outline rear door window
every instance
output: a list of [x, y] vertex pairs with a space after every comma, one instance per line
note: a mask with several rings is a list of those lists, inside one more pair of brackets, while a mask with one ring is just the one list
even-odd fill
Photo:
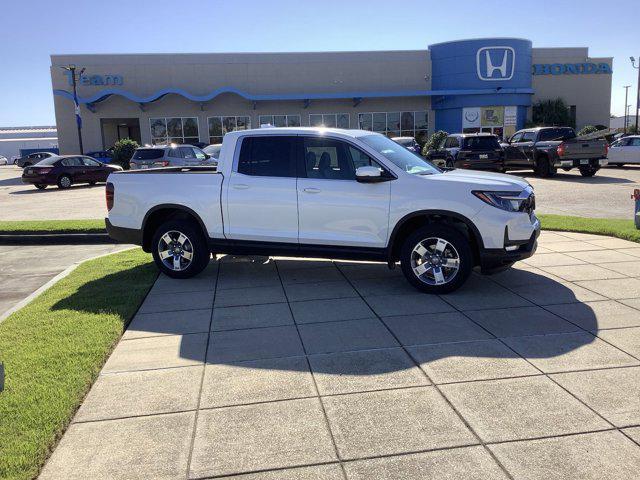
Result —
[[526, 131], [528, 132], [523, 132], [521, 142], [531, 142], [535, 141], [536, 137], [536, 132], [534, 131]]
[[293, 136], [257, 136], [253, 137], [245, 137], [242, 141], [237, 173], [254, 176], [287, 177], [296, 177], [296, 163], [297, 137]]

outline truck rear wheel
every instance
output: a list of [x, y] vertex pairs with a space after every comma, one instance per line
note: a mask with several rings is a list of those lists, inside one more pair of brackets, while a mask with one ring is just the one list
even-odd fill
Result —
[[157, 266], [166, 275], [173, 278], [188, 278], [196, 275], [206, 268], [210, 259], [210, 252], [205, 238], [199, 227], [191, 222], [183, 220], [166, 221], [159, 227], [152, 238], [152, 255]]
[[407, 280], [416, 288], [424, 293], [439, 294], [452, 292], [461, 286], [471, 273], [473, 258], [469, 241], [463, 234], [453, 228], [442, 225], [430, 225], [418, 229], [407, 238], [402, 247], [400, 256], [402, 270]]
[[587, 177], [591, 177], [595, 175], [595, 174], [598, 170], [598, 168], [593, 166], [586, 166], [584, 167], [579, 167], [579, 170], [582, 176]]

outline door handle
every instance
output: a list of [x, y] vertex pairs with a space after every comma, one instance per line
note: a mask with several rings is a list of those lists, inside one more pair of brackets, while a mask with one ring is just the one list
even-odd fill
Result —
[[316, 188], [304, 188], [303, 191], [307, 193], [311, 193], [315, 194], [316, 193], [320, 193], [321, 191], [320, 189]]
[[249, 187], [249, 185], [243, 184], [235, 184], [231, 186], [235, 189], [241, 190], [250, 188]]

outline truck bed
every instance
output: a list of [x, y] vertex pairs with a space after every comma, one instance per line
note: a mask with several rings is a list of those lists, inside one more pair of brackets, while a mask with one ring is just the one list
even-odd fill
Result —
[[108, 214], [112, 223], [124, 228], [141, 229], [147, 213], [161, 208], [178, 206], [198, 212], [210, 237], [214, 238], [223, 236], [222, 228], [221, 191], [224, 176], [213, 167], [170, 167], [164, 168], [140, 170], [112, 173], [106, 181], [114, 185], [114, 206]]

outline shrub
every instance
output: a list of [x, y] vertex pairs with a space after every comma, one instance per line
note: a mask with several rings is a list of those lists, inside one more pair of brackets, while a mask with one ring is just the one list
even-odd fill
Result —
[[578, 133], [577, 131], [578, 136], [586, 135], [595, 132], [599, 130], [594, 126], [592, 125], [585, 125]]
[[125, 169], [129, 169], [129, 162], [133, 155], [136, 149], [140, 147], [138, 143], [131, 139], [127, 138], [118, 141], [114, 144], [113, 151], [113, 163], [116, 163], [120, 165]]
[[431, 150], [436, 149], [442, 142], [446, 138], [448, 134], [447, 132], [441, 130], [435, 132], [425, 143], [422, 150], [422, 155], [426, 155], [430, 149]]

